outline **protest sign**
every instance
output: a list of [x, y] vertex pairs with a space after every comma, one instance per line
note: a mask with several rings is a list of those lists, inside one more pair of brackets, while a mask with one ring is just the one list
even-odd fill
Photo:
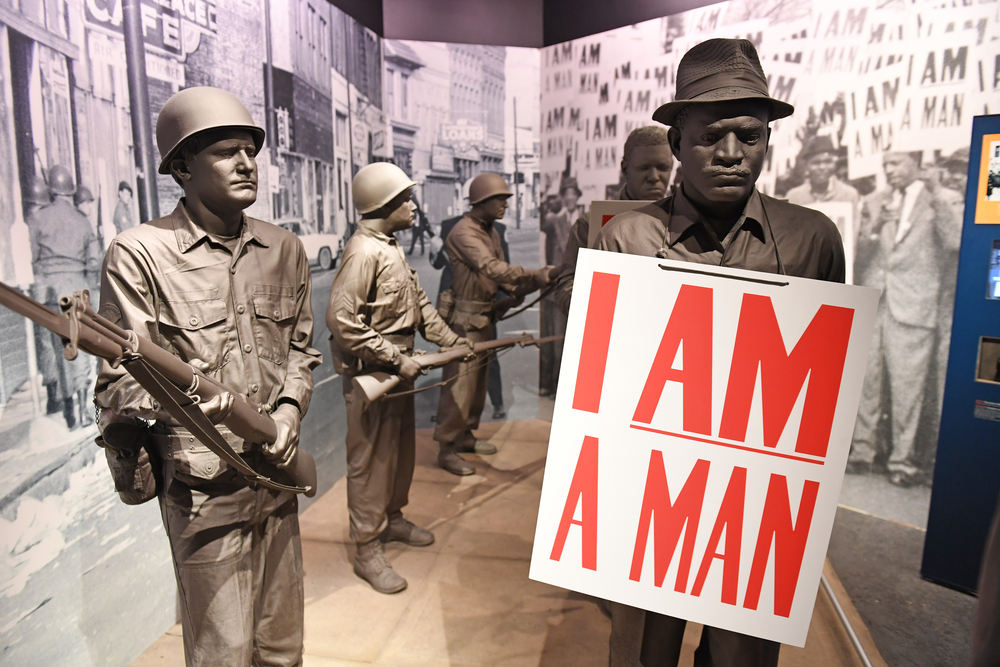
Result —
[[762, 273], [582, 249], [568, 323], [530, 570], [532, 579], [641, 608], [797, 646], [804, 644], [833, 522], [857, 410], [879, 294], [878, 290]]
[[589, 249], [595, 247], [597, 237], [601, 229], [611, 218], [620, 213], [641, 207], [654, 202], [643, 200], [602, 200], [592, 202], [590, 211], [588, 245]]

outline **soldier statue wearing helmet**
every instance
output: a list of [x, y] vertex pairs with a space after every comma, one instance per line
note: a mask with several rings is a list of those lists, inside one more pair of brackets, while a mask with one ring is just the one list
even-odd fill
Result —
[[[470, 209], [447, 236], [444, 246], [453, 272], [454, 307], [447, 320], [455, 330], [475, 343], [494, 339], [497, 314], [495, 297], [498, 289], [520, 298], [549, 283], [556, 269], [550, 266], [539, 269], [528, 269], [505, 262], [499, 235], [492, 224], [503, 218], [511, 193], [504, 179], [496, 173], [482, 173], [471, 182], [469, 190]], [[459, 453], [492, 454], [497, 449], [489, 443], [477, 440], [473, 433], [478, 427], [486, 396], [489, 364], [480, 359], [453, 362], [445, 366], [434, 435], [440, 446], [439, 466], [455, 475], [469, 475], [475, 472], [473, 465], [461, 457]]]
[[[415, 419], [413, 395], [393, 396], [411, 390], [421, 367], [411, 358], [418, 329], [428, 341], [441, 346], [472, 345], [449, 328], [423, 291], [395, 233], [412, 227], [416, 208], [412, 200], [413, 181], [396, 165], [379, 162], [362, 168], [351, 183], [354, 203], [362, 217], [357, 230], [344, 249], [340, 268], [334, 279], [326, 317], [336, 371], [342, 375], [348, 422], [346, 441], [347, 459], [347, 492], [351, 537], [357, 546], [353, 570], [379, 592], [389, 594], [404, 590], [406, 582], [385, 559], [382, 543], [396, 540], [415, 547], [433, 544], [434, 535], [403, 518], [415, 464]], [[398, 388], [383, 399], [366, 405], [361, 391], [353, 386], [352, 377], [375, 370], [389, 370], [405, 378]]]
[[[35, 299], [58, 312], [60, 296], [86, 289], [94, 290], [98, 287], [102, 255], [100, 245], [88, 218], [74, 206], [74, 194], [78, 192], [73, 175], [66, 167], [55, 165], [48, 172], [48, 186], [37, 179], [32, 197], [34, 201], [52, 195], [52, 202], [33, 211], [26, 221], [32, 255]], [[62, 413], [69, 429], [94, 422], [89, 405], [90, 363], [82, 358], [67, 362], [62, 353], [62, 341], [54, 334], [42, 330], [38, 336], [37, 352], [39, 369], [47, 392], [47, 414]]]
[[[265, 136], [237, 97], [216, 88], [190, 88], [173, 95], [160, 111], [156, 131], [161, 174], [169, 174], [185, 192], [171, 214], [122, 231], [109, 245], [102, 278], [100, 314], [173, 353], [270, 412], [279, 433], [274, 445], [245, 442], [220, 426], [223, 436], [254, 467], [285, 464], [297, 448], [300, 423], [312, 396], [312, 370], [322, 358], [311, 346], [313, 320], [309, 261], [297, 236], [279, 227], [244, 215], [244, 210], [255, 202], [257, 191], [256, 157]], [[116, 469], [156, 466], [159, 502], [172, 553], [178, 585], [187, 665], [301, 665], [303, 646], [303, 584], [296, 495], [252, 485], [173, 421], [127, 373], [102, 361], [94, 398], [101, 411], [100, 425], [130, 420], [142, 432], [145, 420], [156, 420], [143, 439], [146, 456], [128, 457], [106, 436], [109, 464]], [[228, 407], [225, 399], [201, 406], [206, 415], [216, 420]]]

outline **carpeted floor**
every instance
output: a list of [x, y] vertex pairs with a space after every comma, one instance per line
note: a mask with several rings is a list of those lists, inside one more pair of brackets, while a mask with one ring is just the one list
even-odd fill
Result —
[[893, 667], [919, 666], [923, 667], [960, 666], [969, 664], [972, 620], [977, 598], [922, 579], [919, 572], [925, 534], [923, 530], [842, 508], [838, 511], [828, 553], [828, 557], [887, 664]]

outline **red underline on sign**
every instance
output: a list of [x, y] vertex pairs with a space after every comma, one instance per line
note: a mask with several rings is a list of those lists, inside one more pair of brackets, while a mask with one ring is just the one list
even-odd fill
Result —
[[728, 443], [677, 433], [641, 426], [634, 424], [630, 424], [630, 428], [649, 432], [664, 435], [696, 441], [708, 444], [716, 445], [744, 451], [802, 462], [824, 465], [824, 460], [807, 458], [778, 452], [769, 451]]

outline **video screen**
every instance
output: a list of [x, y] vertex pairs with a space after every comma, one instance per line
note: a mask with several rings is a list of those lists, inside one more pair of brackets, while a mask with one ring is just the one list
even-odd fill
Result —
[[988, 282], [987, 298], [992, 299], [1000, 300], [1000, 240], [994, 240], [990, 255]]

